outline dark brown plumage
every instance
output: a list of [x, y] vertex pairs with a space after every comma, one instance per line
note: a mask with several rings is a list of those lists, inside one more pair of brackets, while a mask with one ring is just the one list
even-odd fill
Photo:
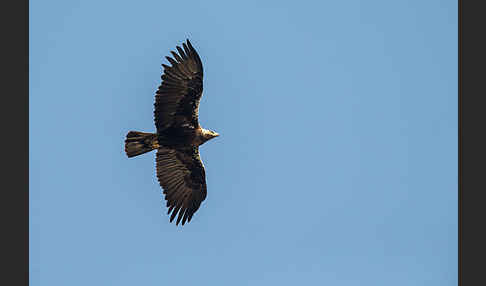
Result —
[[171, 66], [163, 64], [164, 70], [162, 77], [162, 83], [156, 92], [155, 101], [154, 119], [157, 133], [147, 133], [135, 131], [131, 131], [127, 134], [125, 142], [125, 151], [128, 157], [133, 157], [157, 149], [156, 161], [157, 176], [166, 198], [170, 223], [177, 217], [176, 224], [189, 222], [207, 196], [207, 191], [204, 166], [200, 158], [198, 147], [213, 138], [220, 136], [215, 132], [201, 128], [198, 121], [198, 108], [203, 89], [203, 68], [201, 59], [191, 44], [188, 39], [181, 47], [176, 46], [178, 53], [171, 51], [173, 58], [166, 57]]

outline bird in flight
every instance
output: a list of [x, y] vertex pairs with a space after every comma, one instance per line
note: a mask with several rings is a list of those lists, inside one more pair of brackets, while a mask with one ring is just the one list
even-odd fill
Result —
[[126, 155], [130, 158], [149, 152], [156, 149], [156, 174], [166, 200], [171, 223], [177, 215], [176, 224], [189, 222], [207, 196], [207, 190], [204, 167], [199, 154], [199, 146], [220, 135], [216, 132], [202, 128], [198, 121], [198, 109], [203, 90], [203, 68], [201, 58], [188, 40], [181, 47], [177, 46], [177, 52], [171, 51], [173, 58], [166, 57], [171, 66], [162, 64], [164, 71], [161, 77], [162, 82], [155, 94], [154, 115], [156, 133], [148, 133], [136, 131], [131, 131], [126, 135], [125, 144]]

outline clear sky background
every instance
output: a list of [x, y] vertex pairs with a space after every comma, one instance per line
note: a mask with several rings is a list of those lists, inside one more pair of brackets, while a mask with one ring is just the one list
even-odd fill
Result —
[[[30, 281], [32, 286], [83, 285], [351, 285], [457, 285], [457, 1], [389, 1], [385, 0], [313, 1], [80, 1], [30, 1]], [[182, 227], [171, 224], [155, 174], [155, 151], [129, 160], [124, 153], [124, 137], [129, 130], [155, 131], [153, 120], [154, 94], [158, 86], [165, 56], [188, 37], [202, 58], [205, 71], [204, 93], [200, 108], [200, 124], [222, 135], [201, 147], [201, 155], [206, 167], [208, 195], [191, 222]]]

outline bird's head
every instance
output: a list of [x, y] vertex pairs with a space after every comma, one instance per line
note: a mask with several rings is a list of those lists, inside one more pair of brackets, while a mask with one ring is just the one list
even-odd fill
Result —
[[209, 140], [219, 136], [220, 135], [216, 132], [211, 130], [202, 129], [202, 133], [203, 141], [205, 142]]

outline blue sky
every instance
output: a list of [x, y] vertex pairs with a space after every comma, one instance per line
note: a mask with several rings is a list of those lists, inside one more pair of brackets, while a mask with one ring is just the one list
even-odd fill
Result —
[[[457, 285], [457, 1], [188, 1], [46, 1], [30, 1], [30, 285], [249, 285]], [[204, 93], [200, 108], [200, 123], [222, 135], [200, 147], [207, 174], [208, 196], [190, 223], [181, 228], [169, 223], [163, 198], [155, 174], [155, 153], [127, 159], [123, 150], [124, 135], [130, 130], [155, 131], [153, 120], [154, 92], [160, 83], [161, 67], [167, 54], [188, 37], [202, 58], [205, 70]]]

